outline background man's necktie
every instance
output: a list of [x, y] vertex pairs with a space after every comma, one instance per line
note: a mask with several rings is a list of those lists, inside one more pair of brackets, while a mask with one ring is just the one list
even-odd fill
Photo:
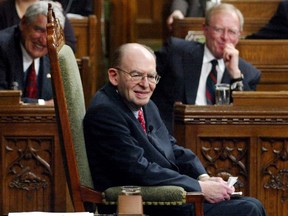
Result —
[[215, 85], [217, 82], [217, 73], [216, 66], [218, 65], [218, 61], [215, 59], [211, 61], [212, 67], [211, 71], [208, 76], [206, 82], [206, 96], [207, 104], [210, 105], [215, 104]]
[[143, 111], [141, 108], [138, 112], [138, 120], [140, 123], [145, 133], [146, 133], [145, 119], [144, 118]]
[[37, 78], [34, 64], [34, 60], [28, 69], [26, 83], [25, 91], [24, 96], [30, 98], [38, 98]]

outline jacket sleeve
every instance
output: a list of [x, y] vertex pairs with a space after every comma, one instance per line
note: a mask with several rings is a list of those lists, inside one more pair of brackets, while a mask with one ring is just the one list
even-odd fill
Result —
[[187, 175], [195, 179], [197, 179], [200, 175], [205, 174], [207, 173], [203, 165], [195, 153], [190, 150], [176, 144], [176, 142], [175, 138], [171, 137], [173, 145], [173, 149], [176, 161], [176, 163], [179, 168], [179, 172], [183, 174]]

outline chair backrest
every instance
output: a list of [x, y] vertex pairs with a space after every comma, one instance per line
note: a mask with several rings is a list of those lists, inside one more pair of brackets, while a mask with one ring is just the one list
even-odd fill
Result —
[[52, 6], [50, 3], [47, 17], [48, 21], [47, 28], [47, 36], [48, 52], [51, 64], [51, 72], [56, 116], [58, 121], [59, 137], [63, 153], [63, 157], [70, 194], [75, 210], [76, 211], [85, 211], [84, 204], [85, 201], [92, 202], [101, 202], [101, 194], [99, 193], [94, 194], [92, 198], [88, 196], [88, 191], [93, 188], [93, 184], [87, 158], [82, 125], [82, 121], [86, 112], [83, 91], [80, 75], [76, 59], [72, 50], [70, 47], [64, 44], [63, 31], [53, 12]]

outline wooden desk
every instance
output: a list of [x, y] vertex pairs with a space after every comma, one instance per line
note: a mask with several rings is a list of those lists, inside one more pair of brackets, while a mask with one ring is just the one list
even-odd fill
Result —
[[[178, 143], [194, 151], [198, 156], [209, 174], [215, 176], [220, 175], [226, 177], [231, 175], [240, 177], [235, 189], [242, 191], [246, 195], [258, 198], [264, 205], [267, 210], [268, 215], [279, 216], [284, 216], [288, 215], [288, 183], [287, 185], [288, 173], [288, 106], [283, 102], [278, 104], [279, 100], [284, 100], [288, 101], [288, 92], [282, 92], [279, 97], [269, 94], [264, 97], [261, 96], [261, 92], [250, 92], [255, 100], [246, 100], [240, 95], [234, 99], [238, 105], [220, 106], [200, 106], [177, 104], [175, 107], [175, 124], [174, 133]], [[263, 105], [257, 105], [258, 98], [262, 98]], [[273, 100], [270, 104], [266, 103], [268, 98], [272, 96]]]
[[[13, 100], [12, 104], [0, 105], [0, 135], [1, 153], [0, 162], [1, 166], [0, 171], [1, 176], [0, 197], [0, 215], [8, 215], [9, 212], [28, 211], [66, 211], [66, 183], [64, 171], [61, 158], [57, 127], [55, 118], [54, 107], [49, 106], [29, 105], [21, 105]], [[0, 91], [0, 101], [1, 99], [2, 91]], [[20, 102], [20, 93], [18, 97]]]
[[249, 40], [240, 40], [237, 46], [241, 57], [252, 64], [262, 72], [260, 82], [257, 86], [257, 91], [279, 91], [288, 90], [288, 61], [287, 57], [288, 55], [288, 40]]

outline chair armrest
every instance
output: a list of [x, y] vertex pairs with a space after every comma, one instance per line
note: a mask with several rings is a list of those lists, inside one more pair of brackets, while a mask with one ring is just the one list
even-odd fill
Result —
[[80, 188], [80, 193], [83, 201], [85, 202], [89, 202], [97, 204], [99, 204], [103, 203], [102, 201], [103, 197], [102, 199], [102, 193], [94, 190], [85, 186], [81, 185]]
[[186, 202], [189, 203], [194, 203], [195, 213], [196, 216], [204, 216], [203, 210], [204, 194], [201, 192], [187, 192], [186, 197]]

